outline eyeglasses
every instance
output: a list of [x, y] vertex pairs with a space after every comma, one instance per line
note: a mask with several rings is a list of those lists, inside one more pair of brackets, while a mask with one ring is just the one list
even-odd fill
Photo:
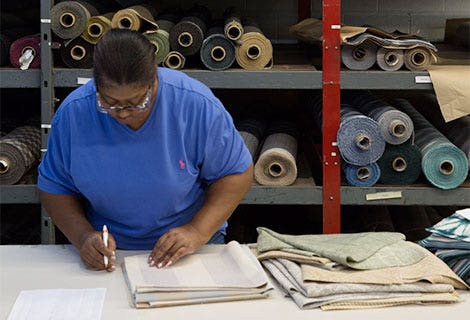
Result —
[[152, 87], [153, 89], [152, 85], [147, 92], [144, 99], [140, 104], [132, 106], [133, 105], [123, 106], [109, 106], [111, 107], [104, 106], [100, 96], [99, 92], [96, 92], [96, 98], [97, 104], [96, 104], [98, 111], [103, 112], [101, 113], [118, 112], [123, 110], [136, 111], [143, 111], [149, 108], [152, 95]]

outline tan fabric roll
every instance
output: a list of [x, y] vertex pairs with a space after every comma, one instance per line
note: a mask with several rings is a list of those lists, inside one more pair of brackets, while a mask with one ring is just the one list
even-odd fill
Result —
[[96, 44], [101, 38], [112, 26], [112, 19], [115, 13], [111, 12], [103, 15], [95, 16], [88, 19], [87, 25], [85, 30], [82, 34], [82, 38], [86, 40], [88, 43]]
[[426, 48], [422, 47], [417, 47], [417, 48], [405, 50], [404, 61], [405, 67], [412, 71], [422, 70], [426, 70], [433, 62], [434, 58], [430, 51]]
[[241, 45], [236, 47], [236, 58], [237, 62], [243, 69], [250, 70], [258, 70], [267, 68], [271, 68], [273, 64], [273, 48], [271, 43], [269, 39], [265, 37], [262, 33], [258, 32], [247, 32], [249, 33], [244, 33], [240, 39]]
[[144, 24], [147, 24], [148, 26], [147, 30], [152, 30], [158, 29], [158, 25], [150, 12], [145, 6], [136, 5], [119, 11], [113, 16], [112, 23], [112, 27], [115, 28], [127, 29], [139, 31], [147, 31], [143, 29]]
[[255, 178], [258, 183], [262, 185], [277, 186], [285, 186], [293, 184], [297, 177], [297, 168], [296, 164], [297, 150], [297, 140], [290, 135], [283, 133], [274, 133], [267, 137], [264, 143], [258, 160], [255, 165]]
[[185, 58], [180, 52], [176, 51], [170, 51], [166, 56], [163, 61], [163, 65], [166, 67], [171, 69], [180, 70], [184, 68], [186, 60]]

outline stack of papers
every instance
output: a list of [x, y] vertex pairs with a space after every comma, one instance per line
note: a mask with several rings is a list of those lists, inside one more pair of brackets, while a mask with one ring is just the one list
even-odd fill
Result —
[[138, 255], [125, 258], [123, 268], [135, 308], [146, 308], [215, 302], [265, 298], [273, 288], [269, 285], [267, 277], [260, 264], [249, 248], [234, 241], [224, 245], [206, 245], [196, 252], [181, 259], [172, 266], [160, 269], [149, 266], [147, 262], [148, 254]]

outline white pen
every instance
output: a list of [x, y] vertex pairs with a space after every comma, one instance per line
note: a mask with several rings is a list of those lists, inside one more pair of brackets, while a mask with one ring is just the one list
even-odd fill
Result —
[[[108, 247], [108, 230], [106, 225], [103, 225], [103, 231], [102, 229], [103, 234], [102, 235], [103, 241], [105, 246]], [[105, 254], [104, 257], [104, 264], [106, 268], [108, 265], [108, 258]]]

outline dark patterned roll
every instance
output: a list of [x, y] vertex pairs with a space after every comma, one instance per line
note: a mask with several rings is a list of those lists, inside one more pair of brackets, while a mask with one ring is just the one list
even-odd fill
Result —
[[17, 128], [5, 136], [0, 139], [0, 184], [9, 185], [17, 183], [21, 178], [40, 158], [41, 134], [40, 129], [36, 127], [27, 126], [23, 126]]
[[83, 68], [85, 69], [93, 67], [93, 54], [94, 46], [80, 37], [78, 37], [64, 43], [61, 49], [61, 56], [62, 60], [68, 67], [73, 68]]
[[223, 30], [222, 26], [215, 26], [210, 28], [208, 32], [208, 36], [204, 40], [200, 50], [200, 56], [201, 60], [206, 67], [211, 70], [216, 71], [225, 70], [231, 67], [234, 62], [236, 57], [234, 44], [223, 34]]
[[368, 187], [372, 186], [377, 183], [381, 175], [381, 171], [377, 163], [373, 163], [366, 165], [359, 166], [350, 164], [343, 162], [342, 167], [345, 174], [346, 179], [349, 185], [363, 187]]
[[84, 1], [64, 1], [54, 5], [51, 9], [51, 29], [56, 35], [63, 39], [71, 39], [80, 36], [86, 29], [88, 20], [93, 16], [98, 15], [98, 10], [93, 6], [91, 4]]
[[261, 120], [253, 118], [249, 118], [241, 121], [237, 123], [236, 127], [245, 143], [252, 157], [253, 161], [255, 161], [257, 157], [257, 153], [260, 144], [264, 136], [264, 133], [266, 129], [266, 123]]
[[385, 184], [402, 185], [413, 184], [419, 178], [421, 171], [421, 153], [415, 144], [407, 143], [399, 145], [387, 145], [384, 153], [377, 163], [381, 170], [380, 181]]
[[15, 67], [23, 69], [34, 69], [40, 67], [40, 35], [29, 35], [16, 40], [13, 42], [10, 48], [10, 63]]

